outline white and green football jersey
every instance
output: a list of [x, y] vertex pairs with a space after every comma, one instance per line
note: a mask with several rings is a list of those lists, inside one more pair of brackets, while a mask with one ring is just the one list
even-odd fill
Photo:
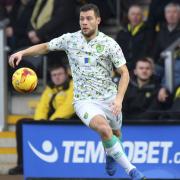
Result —
[[112, 72], [113, 64], [117, 68], [125, 64], [126, 62], [123, 54], [121, 49], [117, 43], [113, 39], [101, 32], [100, 31], [95, 38], [88, 42], [87, 41], [80, 31], [73, 33], [68, 33], [54, 39], [49, 42], [49, 50], [51, 51], [60, 50], [64, 50], [67, 54], [71, 68], [73, 78], [74, 82], [74, 100], [91, 99], [102, 99], [107, 98], [117, 93], [117, 87], [112, 81]]

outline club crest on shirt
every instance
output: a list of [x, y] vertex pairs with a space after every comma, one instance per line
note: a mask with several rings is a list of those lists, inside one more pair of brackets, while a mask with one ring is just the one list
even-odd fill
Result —
[[104, 45], [97, 44], [96, 46], [96, 50], [99, 54], [100, 53], [104, 51]]
[[84, 115], [84, 119], [87, 119], [88, 117], [88, 115], [87, 111]]

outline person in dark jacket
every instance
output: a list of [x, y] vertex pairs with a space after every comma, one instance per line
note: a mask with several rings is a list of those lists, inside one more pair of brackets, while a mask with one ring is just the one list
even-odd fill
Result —
[[33, 11], [30, 21], [29, 31], [28, 32], [28, 36], [33, 45], [41, 42], [46, 42], [65, 33], [74, 31], [78, 29], [77, 23], [76, 8], [76, 4], [74, 0], [50, 0], [52, 1], [44, 0], [37, 0], [35, 5]]
[[[164, 99], [170, 98], [169, 94], [167, 94], [167, 88], [165, 83], [164, 68], [164, 58], [161, 57], [161, 53], [167, 48], [180, 37], [180, 5], [177, 3], [170, 3], [165, 6], [165, 14], [166, 24], [162, 25], [160, 30], [158, 34], [157, 33], [157, 38], [154, 49], [153, 57], [155, 64], [155, 73], [162, 81], [161, 83], [163, 88], [161, 88], [161, 90], [159, 93], [159, 97], [162, 101]], [[174, 63], [174, 67], [175, 80], [174, 78], [175, 85], [177, 85], [179, 81], [177, 77], [179, 77], [179, 68], [178, 68], [180, 65], [179, 60], [175, 60]]]
[[180, 37], [180, 5], [176, 3], [171, 3], [165, 6], [165, 14], [166, 24], [163, 25], [160, 30], [157, 36], [157, 40], [156, 41], [154, 50], [154, 54], [153, 58], [155, 62], [156, 63], [162, 66], [164, 65], [163, 59], [161, 58], [160, 57], [161, 52], [167, 48], [176, 40]]
[[158, 95], [159, 91], [161, 88], [156, 78], [153, 74], [153, 67], [154, 65], [151, 59], [146, 58], [142, 58], [137, 61], [136, 66], [134, 71], [134, 75], [131, 79], [124, 99], [123, 110], [124, 115], [123, 113], [125, 119], [133, 120], [140, 119], [154, 119], [158, 118], [159, 114], [154, 112], [157, 111], [162, 110], [163, 106], [162, 106], [164, 102], [162, 103], [160, 99], [158, 99]]
[[119, 32], [116, 39], [118, 43], [121, 47], [127, 61], [127, 65], [130, 71], [132, 71], [133, 70], [137, 59], [141, 57], [146, 56], [148, 55], [150, 50], [152, 37], [151, 36], [151, 32], [148, 28], [143, 20], [143, 11], [140, 5], [133, 5], [129, 8], [128, 15], [129, 23], [126, 27], [119, 31]]
[[147, 21], [147, 23], [151, 28], [154, 31], [158, 31], [160, 26], [166, 21], [164, 15], [164, 9], [167, 4], [174, 2], [174, 3], [178, 3], [180, 6], [180, 1], [178, 0], [152, 0], [149, 7], [149, 13]]
[[[28, 33], [27, 33], [32, 46], [38, 43], [40, 43], [47, 42], [56, 37], [60, 36], [65, 33], [77, 31], [79, 27], [78, 24], [78, 18], [76, 12], [76, 1], [72, 0], [37, 0], [34, 7], [30, 22]], [[60, 51], [58, 52], [54, 52], [50, 53], [47, 55], [50, 60], [49, 62], [48, 60], [48, 67], [52, 64], [56, 64], [58, 60], [65, 57], [65, 53]], [[51, 64], [49, 64], [50, 61]]]
[[4, 10], [4, 7], [7, 14], [8, 16], [11, 11], [13, 7], [16, 2], [16, 0], [0, 0], [0, 6], [3, 7]]
[[27, 28], [29, 24], [31, 15], [32, 15], [32, 11], [35, 1], [31, 0], [16, 0], [16, 2], [13, 7], [12, 10], [9, 15], [10, 21], [10, 22], [6, 29], [6, 35], [8, 39], [8, 44], [10, 47], [12, 52], [13, 51], [19, 49], [23, 47], [26, 47], [30, 45], [30, 42], [27, 35]]

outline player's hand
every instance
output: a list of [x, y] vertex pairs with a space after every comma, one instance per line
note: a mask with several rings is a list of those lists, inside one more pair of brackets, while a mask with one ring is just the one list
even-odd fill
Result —
[[17, 52], [17, 53], [11, 55], [9, 59], [9, 65], [14, 68], [14, 67], [18, 66], [18, 65], [22, 59], [22, 53], [21, 52]]
[[115, 116], [118, 116], [120, 114], [122, 107], [122, 100], [120, 100], [117, 96], [113, 101], [111, 105], [110, 104], [112, 112]]

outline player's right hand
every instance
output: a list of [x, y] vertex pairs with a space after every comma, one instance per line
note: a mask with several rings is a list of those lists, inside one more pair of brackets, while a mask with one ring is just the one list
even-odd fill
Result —
[[22, 53], [21, 52], [17, 52], [17, 53], [11, 55], [9, 59], [9, 65], [14, 68], [14, 67], [18, 66], [18, 65], [22, 59]]

